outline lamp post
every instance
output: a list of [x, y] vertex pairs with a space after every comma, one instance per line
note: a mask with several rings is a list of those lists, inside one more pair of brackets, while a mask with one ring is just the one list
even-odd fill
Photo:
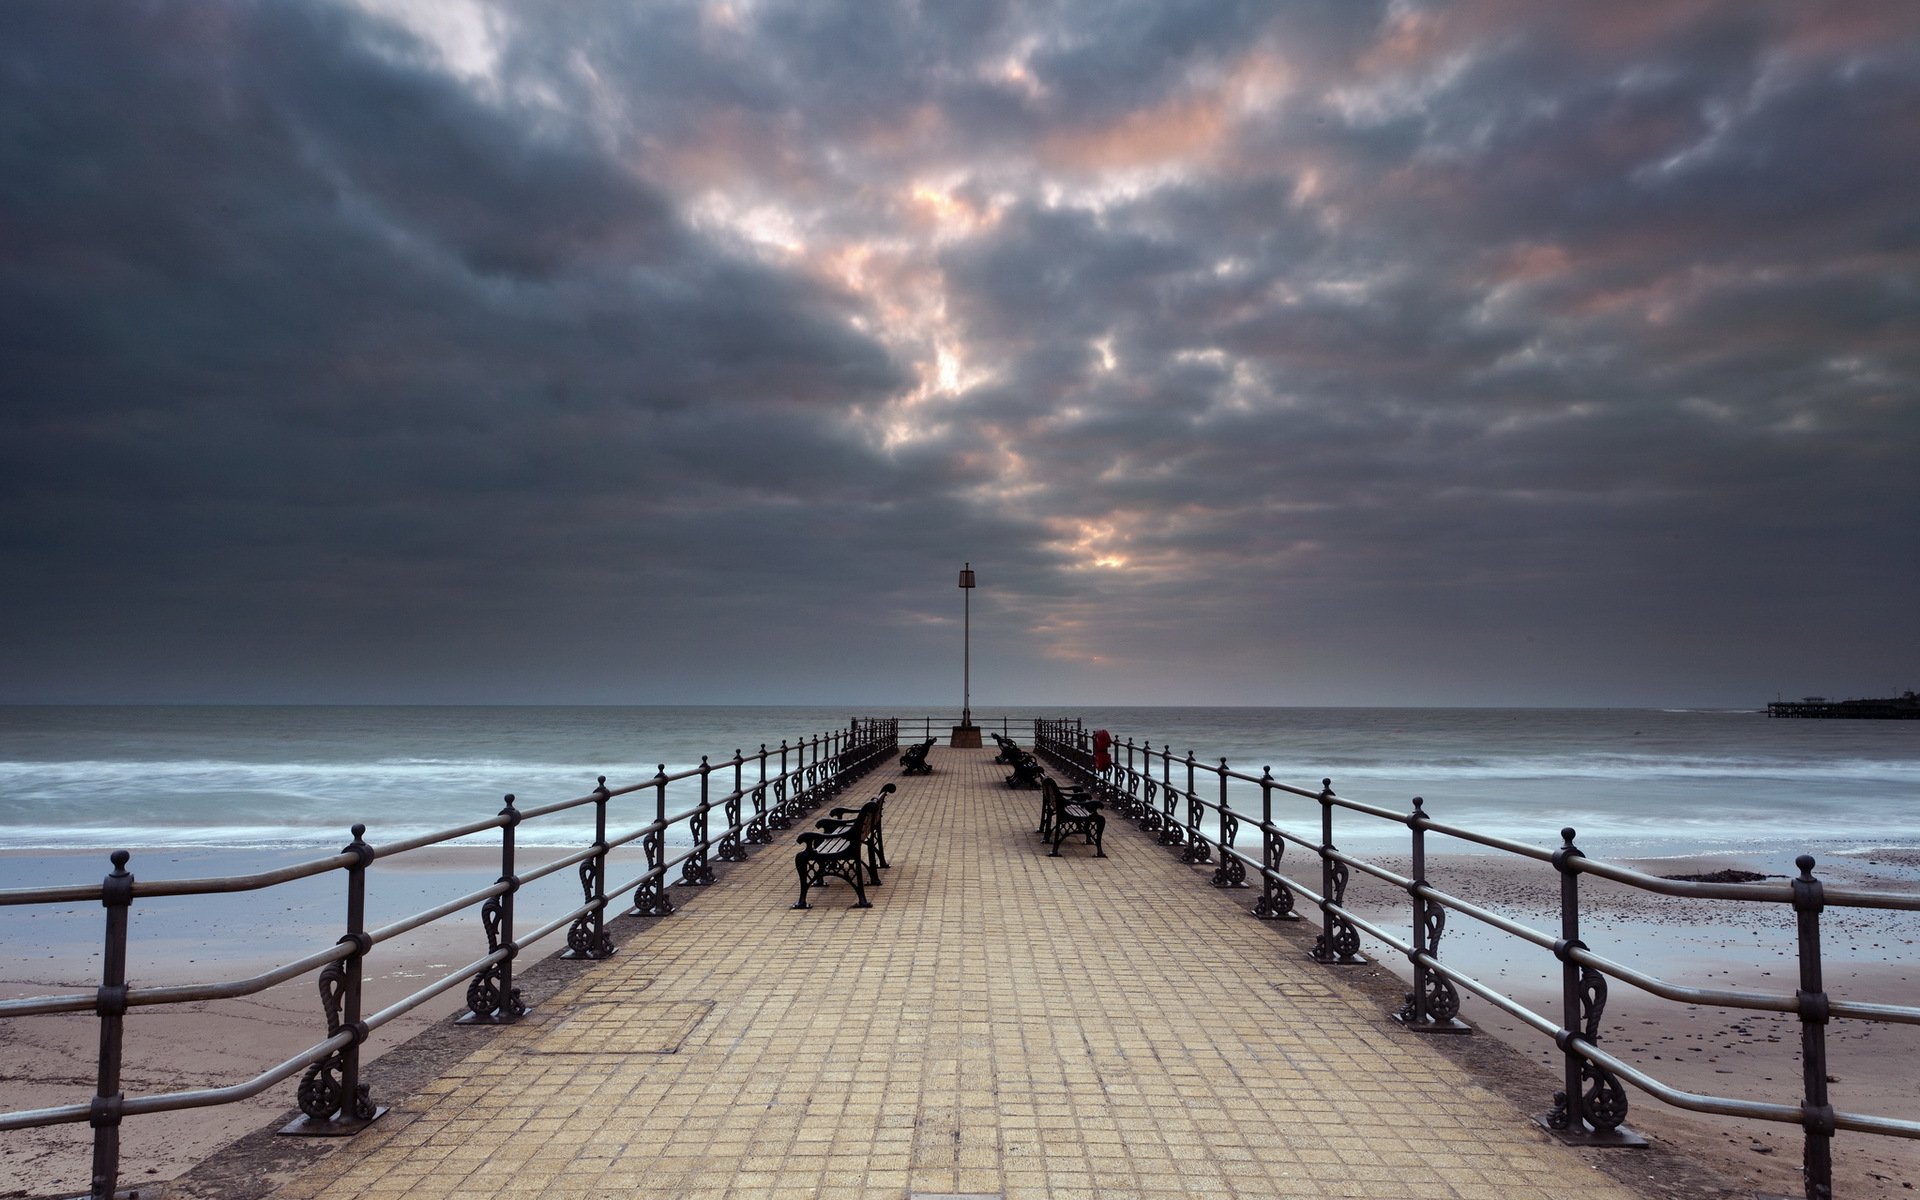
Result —
[[970, 710], [970, 591], [976, 587], [975, 576], [969, 562], [960, 570], [958, 587], [963, 590], [963, 701], [962, 722], [953, 728], [949, 746], [960, 748], [977, 748], [982, 744], [979, 728], [972, 722]]

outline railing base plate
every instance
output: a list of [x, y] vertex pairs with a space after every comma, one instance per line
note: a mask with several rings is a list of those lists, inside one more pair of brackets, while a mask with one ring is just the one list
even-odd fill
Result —
[[474, 1027], [489, 1027], [515, 1024], [534, 1009], [529, 1007], [520, 1015], [498, 1012], [487, 1014], [476, 1014], [470, 1011], [462, 1014], [452, 1022], [455, 1026]]
[[1648, 1144], [1645, 1138], [1628, 1127], [1622, 1126], [1608, 1132], [1599, 1132], [1589, 1129], [1557, 1129], [1552, 1127], [1546, 1115], [1535, 1115], [1532, 1119], [1536, 1125], [1564, 1144], [1578, 1146], [1602, 1148], [1645, 1148]]
[[317, 1121], [303, 1115], [275, 1132], [280, 1136], [309, 1137], [346, 1137], [358, 1133], [388, 1113], [387, 1106], [377, 1106], [371, 1118], [332, 1118], [327, 1120]]
[[1451, 1018], [1443, 1022], [1429, 1020], [1423, 1023], [1395, 1012], [1389, 1014], [1390, 1018], [1410, 1032], [1422, 1034], [1445, 1035], [1460, 1035], [1474, 1033], [1473, 1027], [1457, 1018]]
[[1357, 954], [1350, 958], [1333, 957], [1324, 959], [1317, 957], [1310, 951], [1303, 955], [1307, 960], [1324, 966], [1337, 967], [1353, 967], [1370, 965], [1371, 960], [1362, 955]]

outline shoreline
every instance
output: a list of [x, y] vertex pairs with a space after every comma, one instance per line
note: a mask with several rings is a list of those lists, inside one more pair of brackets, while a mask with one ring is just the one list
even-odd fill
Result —
[[[1738, 921], [1732, 902], [1672, 901], [1583, 877], [1583, 935], [1596, 952], [1687, 985], [1793, 990], [1792, 922]], [[1669, 1003], [1615, 984], [1601, 1028], [1607, 1046], [1675, 1087], [1798, 1104], [1798, 1023], [1793, 1018]], [[317, 1041], [325, 1026], [310, 975], [248, 998], [129, 1014], [126, 1091], [143, 1094], [243, 1080]], [[244, 976], [333, 942], [341, 910], [337, 887], [322, 886], [303, 897], [276, 897], [270, 926], [245, 893], [199, 899], [133, 958], [135, 986]], [[1680, 1112], [1630, 1089], [1630, 1126], [1714, 1163], [1731, 1179], [1784, 1195], [1797, 1191], [1799, 1130]], [[171, 1179], [243, 1135], [277, 1120], [293, 1104], [294, 1080], [245, 1103], [130, 1120], [122, 1131], [127, 1185]], [[98, 1031], [90, 1013], [0, 1021], [0, 1075], [12, 1083], [9, 1108], [71, 1104], [91, 1094]], [[1839, 1108], [1920, 1120], [1920, 1085], [1900, 1065], [1920, 1061], [1920, 1028], [1836, 1022], [1827, 1041], [1834, 1102]], [[90, 990], [98, 983], [100, 908], [79, 905], [62, 920], [37, 923], [0, 908], [9, 956], [0, 967], [0, 998]], [[1897, 922], [1846, 923], [1831, 909], [1825, 922], [1827, 988], [1851, 999], [1907, 1004], [1920, 977], [1920, 914], [1881, 914]], [[376, 863], [369, 873], [369, 926], [485, 886], [498, 875], [498, 850], [451, 846]], [[485, 953], [476, 910], [380, 945], [369, 957], [365, 1011], [372, 1012]], [[1433, 855], [1427, 875], [1435, 886], [1547, 930], [1559, 880], [1549, 867], [1504, 856]], [[1558, 963], [1547, 953], [1500, 933], [1481, 936], [1455, 914], [1441, 940], [1441, 959], [1558, 1020]], [[0, 1137], [0, 1197], [85, 1189], [90, 1139], [84, 1123]], [[1837, 1195], [1909, 1196], [1920, 1184], [1920, 1144], [1842, 1133], [1835, 1150]], [[1828, 855], [1815, 872], [1834, 885], [1912, 889], [1920, 879], [1920, 851]], [[1464, 992], [1463, 1019], [1542, 1066], [1540, 1109], [1549, 1104], [1559, 1057], [1540, 1035]], [[367, 1047], [370, 1063], [463, 1008], [463, 990], [457, 987], [379, 1031]], [[526, 888], [521, 934], [579, 903], [573, 871], [562, 871]], [[1675, 874], [1733, 868], [1783, 874], [1773, 857], [1714, 855], [1626, 861], [1650, 873]], [[1357, 873], [1347, 895], [1353, 908], [1393, 930], [1392, 915], [1406, 916], [1404, 894]], [[149, 849], [131, 863], [159, 879], [162, 858], [206, 876], [209, 858], [261, 870], [251, 852], [197, 853]], [[27, 859], [71, 882], [82, 878], [76, 858], [99, 864], [105, 856], [90, 851], [0, 851], [12, 877]], [[565, 947], [555, 933], [520, 960], [527, 967]], [[560, 854], [527, 849], [517, 867], [523, 872]], [[1378, 957], [1378, 968], [1405, 976], [1405, 963]], [[634, 873], [615, 865], [608, 874], [616, 886]], [[1289, 856], [1290, 874], [1309, 861]]]

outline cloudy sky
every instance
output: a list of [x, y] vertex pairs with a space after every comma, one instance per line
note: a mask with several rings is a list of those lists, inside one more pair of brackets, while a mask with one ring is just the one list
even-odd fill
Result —
[[1783, 694], [1876, 695], [1920, 681], [1920, 10], [1908, 3], [1737, 0], [1201, 2], [278, 0], [274, 3], [6, 0], [0, 34], [0, 701], [959, 702], [962, 561], [972, 561], [975, 703], [1752, 704]]

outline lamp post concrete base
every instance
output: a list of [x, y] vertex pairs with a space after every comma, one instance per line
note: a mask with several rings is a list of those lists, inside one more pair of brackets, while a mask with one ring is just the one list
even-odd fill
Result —
[[971, 724], [953, 726], [949, 744], [950, 748], [979, 748], [982, 744], [981, 730], [979, 726]]

